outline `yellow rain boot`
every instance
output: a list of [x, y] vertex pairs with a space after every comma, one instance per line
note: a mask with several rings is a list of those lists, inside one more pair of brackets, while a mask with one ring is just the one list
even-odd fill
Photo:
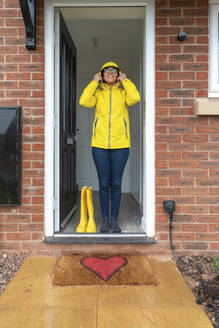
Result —
[[94, 217], [94, 211], [92, 197], [92, 187], [90, 187], [86, 189], [87, 195], [87, 203], [89, 219], [86, 229], [86, 233], [96, 233], [96, 227]]
[[86, 192], [87, 188], [88, 187], [84, 186], [81, 191], [81, 208], [80, 217], [80, 221], [76, 229], [76, 232], [79, 233], [85, 233], [86, 231], [87, 221], [88, 223], [87, 214], [87, 194]]

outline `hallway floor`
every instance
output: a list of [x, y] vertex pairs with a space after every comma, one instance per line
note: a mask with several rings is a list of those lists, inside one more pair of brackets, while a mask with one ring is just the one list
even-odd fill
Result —
[[[122, 193], [118, 222], [123, 233], [142, 233], [144, 232], [141, 226], [141, 219], [143, 215], [137, 203], [130, 193]], [[71, 233], [75, 231], [80, 219], [80, 192], [78, 192], [77, 203], [77, 209], [73, 216], [69, 220], [65, 227], [60, 231], [66, 233]], [[92, 196], [93, 194], [94, 215], [97, 231], [98, 233], [102, 223], [101, 214], [100, 208], [99, 195], [98, 191], [93, 191]]]
[[0, 316], [1, 328], [17, 327], [40, 328], [66, 328], [70, 327], [79, 328], [171, 328], [212, 328], [210, 321], [200, 306], [196, 304], [194, 297], [172, 260], [160, 258], [148, 258], [158, 280], [158, 286], [113, 286], [56, 287], [52, 286], [52, 278], [57, 259], [48, 257], [30, 257], [25, 261], [0, 298]]

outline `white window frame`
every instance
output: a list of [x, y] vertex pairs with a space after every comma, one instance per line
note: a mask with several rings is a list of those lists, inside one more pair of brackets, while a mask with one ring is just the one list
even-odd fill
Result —
[[209, 26], [210, 46], [210, 62], [209, 69], [210, 67], [209, 76], [209, 97], [219, 97], [219, 56], [218, 52], [219, 24], [219, 1], [214, 0], [214, 2], [210, 0], [210, 22]]
[[136, 2], [132, 0], [110, 0], [109, 3], [99, 0], [94, 1], [92, 0], [81, 0], [80, 2], [76, 0], [46, 0], [45, 3], [45, 172], [44, 217], [44, 225], [45, 237], [54, 236], [55, 230], [54, 209], [56, 201], [54, 192], [55, 188], [54, 183], [54, 176], [55, 172], [54, 163], [54, 149], [55, 145], [54, 132], [54, 128], [57, 124], [55, 114], [55, 92], [54, 83], [55, 79], [54, 72], [55, 74], [54, 66], [55, 62], [54, 51], [55, 42], [54, 31], [54, 9], [57, 7], [67, 7], [72, 6], [79, 7], [83, 6], [87, 7], [94, 6], [143, 6], [146, 8], [145, 43], [144, 53], [149, 55], [144, 55], [145, 61], [144, 66], [145, 74], [145, 78], [143, 91], [144, 95], [144, 105], [147, 110], [147, 116], [144, 110], [144, 115], [143, 119], [145, 126], [143, 140], [143, 163], [144, 167], [143, 186], [143, 193], [144, 197], [143, 204], [143, 214], [146, 227], [146, 233], [147, 237], [155, 237], [155, 53], [154, 49], [155, 39], [154, 33], [155, 29], [154, 4], [154, 0], [140, 0]]

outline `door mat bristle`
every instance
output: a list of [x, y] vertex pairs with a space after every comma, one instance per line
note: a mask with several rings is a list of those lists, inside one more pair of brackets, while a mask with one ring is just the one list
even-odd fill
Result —
[[54, 286], [71, 286], [101, 285], [151, 285], [157, 285], [157, 280], [153, 271], [147, 259], [144, 255], [96, 255], [92, 256], [76, 255], [63, 255], [58, 261], [55, 270], [53, 282]]

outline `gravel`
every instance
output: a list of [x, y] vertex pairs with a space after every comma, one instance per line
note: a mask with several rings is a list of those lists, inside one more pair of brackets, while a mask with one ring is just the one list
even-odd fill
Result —
[[15, 255], [1, 254], [0, 257], [0, 296], [8, 284], [15, 274], [22, 264], [25, 258], [25, 256], [21, 255]]
[[179, 256], [176, 260], [176, 265], [183, 275], [190, 288], [195, 296], [197, 304], [200, 304], [208, 316], [214, 328], [219, 328], [219, 276], [215, 274], [215, 270], [212, 263], [212, 257], [196, 256]]

